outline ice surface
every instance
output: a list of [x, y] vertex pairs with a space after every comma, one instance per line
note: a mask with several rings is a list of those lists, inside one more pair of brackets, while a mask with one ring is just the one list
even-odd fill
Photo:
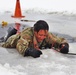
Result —
[[[8, 49], [0, 47], [0, 74], [3, 75], [7, 75], [5, 74], [10, 75], [76, 75], [76, 55], [71, 55], [63, 54], [59, 53], [54, 50], [50, 49], [42, 50], [43, 55], [42, 53], [41, 57], [37, 58], [29, 57], [24, 57], [18, 53], [19, 52], [15, 49]], [[52, 32], [58, 36], [65, 37], [69, 43], [70, 47], [70, 52], [75, 53], [76, 53], [76, 49], [75, 51], [76, 45], [76, 24], [75, 26], [76, 22], [76, 16], [67, 15], [59, 14], [34, 14], [36, 13], [32, 14], [34, 13], [28, 14], [30, 13], [25, 13], [25, 17], [26, 16], [24, 19], [32, 20], [36, 20], [36, 21], [41, 19], [47, 21], [48, 25], [49, 23], [50, 28], [50, 32]], [[6, 14], [1, 14], [0, 17], [0, 24], [3, 20], [8, 22], [8, 27], [4, 28], [4, 29], [0, 26], [0, 37], [3, 35], [1, 34], [7, 31], [5, 30], [9, 29], [7, 28], [14, 25], [15, 23], [15, 21], [20, 23], [23, 27], [24, 25], [27, 26], [34, 26], [32, 25], [36, 22], [21, 22], [20, 19], [15, 19], [10, 17], [11, 15], [11, 13], [4, 13]], [[1, 30], [3, 29], [3, 30], [3, 31]]]
[[[76, 75], [76, 55], [69, 55], [61, 54], [51, 49], [43, 50], [42, 51], [43, 53], [40, 58], [24, 57], [18, 53], [19, 52], [15, 49], [8, 49], [0, 47], [0, 75]], [[75, 51], [76, 45], [76, 0], [20, 0], [22, 9], [23, 16], [25, 16], [25, 19], [31, 20], [35, 20], [36, 21], [41, 19], [47, 21], [50, 27], [50, 31], [54, 33], [55, 35], [60, 36], [66, 38], [69, 43], [70, 47], [70, 52], [75, 53], [76, 53], [76, 49]], [[0, 37], [4, 36], [6, 34], [6, 30], [10, 27], [13, 27], [17, 21], [18, 22], [22, 25], [22, 28], [24, 28], [28, 26], [34, 26], [32, 25], [36, 22], [23, 22], [19, 21], [22, 20], [17, 18], [18, 19], [11, 18], [12, 15], [14, 15], [15, 5], [16, 0], [0, 0]], [[2, 28], [1, 25], [2, 21], [4, 21], [8, 22], [8, 28], [7, 26], [6, 28]], [[47, 13], [49, 14], [46, 14]]]

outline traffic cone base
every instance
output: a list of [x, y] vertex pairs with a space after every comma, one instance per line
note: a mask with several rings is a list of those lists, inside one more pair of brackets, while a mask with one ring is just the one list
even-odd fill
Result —
[[17, 18], [22, 18], [26, 16], [12, 16], [10, 17]]

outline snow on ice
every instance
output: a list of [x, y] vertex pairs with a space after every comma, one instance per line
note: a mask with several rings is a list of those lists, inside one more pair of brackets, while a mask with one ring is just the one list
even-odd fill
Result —
[[[39, 58], [35, 58], [28, 56], [30, 57], [24, 57], [21, 55], [20, 55], [16, 49], [8, 49], [0, 47], [0, 75], [7, 75], [5, 74], [10, 75], [76, 75], [76, 55], [72, 55], [64, 54], [59, 53], [51, 49], [42, 50], [43, 54]], [[50, 27], [50, 30], [48, 30], [58, 36], [60, 36], [66, 38], [69, 43], [70, 47], [69, 50], [70, 48], [70, 53], [76, 53], [76, 49], [75, 51], [76, 45], [76, 16], [75, 7], [76, 3], [75, 5], [75, 0], [67, 0], [68, 1], [64, 0], [63, 0], [57, 3], [58, 0], [57, 0], [55, 4], [55, 0], [52, 0], [48, 1], [50, 0], [45, 1], [47, 0], [43, 1], [46, 2], [43, 4], [45, 5], [49, 2], [50, 4], [50, 1], [52, 1], [50, 5], [51, 5], [49, 9], [47, 9], [46, 8], [48, 8], [48, 5], [47, 7], [42, 7], [40, 3], [40, 5], [41, 9], [37, 9], [38, 7], [36, 9], [36, 5], [31, 7], [28, 3], [27, 3], [30, 7], [29, 6], [29, 10], [26, 10], [22, 9], [24, 10], [23, 15], [27, 17], [23, 18], [23, 19], [34, 20], [36, 21], [41, 19], [42, 20], [46, 20]], [[19, 22], [22, 26], [23, 27], [34, 26], [32, 25], [36, 22], [23, 22], [19, 21], [22, 20], [17, 18], [18, 19], [11, 18], [11, 16], [13, 12], [12, 10], [11, 12], [11, 8], [13, 8], [12, 4], [10, 3], [11, 4], [10, 7], [9, 6], [8, 9], [7, 6], [4, 10], [3, 5], [2, 5], [0, 4], [0, 11], [1, 9], [0, 16], [0, 37], [4, 36], [8, 27], [10, 27], [14, 26], [15, 22]], [[8, 22], [8, 26], [6, 28], [2, 28], [1, 26], [1, 22], [4, 21]], [[55, 10], [54, 5], [56, 5], [56, 6], [60, 4], [64, 6], [62, 6], [60, 7], [59, 5]], [[6, 4], [4, 4], [5, 6], [9, 1], [10, 0], [7, 0], [7, 3], [5, 2]], [[43, 0], [42, 0], [40, 0], [41, 2], [42, 4]], [[3, 1], [3, 0], [0, 2], [1, 3], [2, 2], [3, 4]], [[39, 6], [39, 4], [40, 2], [37, 2]], [[30, 0], [28, 0], [29, 3]], [[65, 9], [61, 10], [63, 8]], [[30, 1], [32, 2], [32, 0]], [[26, 0], [25, 4], [26, 2], [27, 2]], [[13, 3], [15, 3], [14, 1]], [[45, 10], [43, 9], [45, 8]], [[33, 0], [34, 1], [36, 0]], [[68, 2], [68, 5], [67, 3]], [[25, 5], [26, 7], [26, 4]], [[24, 9], [24, 6], [23, 7]], [[6, 10], [7, 8], [7, 11]]]
[[[67, 55], [59, 53], [51, 49], [42, 50], [43, 53], [40, 58], [26, 57], [24, 57], [18, 53], [16, 49], [8, 49], [0, 47], [0, 71], [1, 75], [5, 75], [7, 72], [7, 75], [34, 75], [57, 75], [55, 74], [60, 75], [58, 74], [63, 75], [73, 75], [71, 74], [75, 75], [76, 73], [75, 68], [76, 70], [75, 62], [76, 64], [76, 56], [74, 55]], [[38, 13], [34, 14], [33, 13], [31, 14], [25, 13], [26, 17], [25, 19], [32, 19], [38, 21], [36, 20], [42, 19], [48, 22], [48, 23], [50, 27], [50, 31], [57, 35], [57, 36], [61, 36], [66, 38], [68, 41], [70, 45], [70, 52], [75, 53], [76, 53], [75, 47], [76, 43], [75, 40], [76, 42], [75, 32], [76, 34], [75, 30], [76, 26], [75, 28], [76, 21], [75, 23], [75, 16], [71, 16], [71, 15], [69, 16], [61, 14], [36, 14]], [[36, 22], [21, 22], [20, 19], [13, 19], [10, 17], [9, 19], [9, 16], [12, 14], [10, 13], [5, 13], [4, 15], [1, 15], [0, 14], [1, 18], [3, 16], [3, 17], [5, 21], [6, 19], [6, 18], [4, 18], [5, 17], [7, 17], [7, 18], [7, 22], [9, 22], [8, 26], [9, 26], [13, 23], [14, 25], [15, 20], [21, 23], [21, 25], [32, 26]], [[3, 36], [2, 33], [6, 31], [5, 29], [1, 30], [2, 29], [1, 27], [0, 32], [2, 32], [0, 35]], [[1, 22], [3, 20], [1, 19], [0, 19]]]

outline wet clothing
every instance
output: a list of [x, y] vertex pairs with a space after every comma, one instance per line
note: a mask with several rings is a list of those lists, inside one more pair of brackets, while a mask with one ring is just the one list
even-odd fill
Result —
[[9, 31], [8, 32], [5, 40], [6, 42], [8, 38], [13, 35], [17, 33], [17, 30], [14, 28], [12, 29]]
[[39, 44], [34, 34], [34, 28], [32, 27], [30, 27], [25, 29], [19, 34], [12, 35], [11, 37], [8, 38], [8, 39], [2, 46], [6, 48], [16, 48], [19, 52], [20, 54], [24, 55], [25, 52], [27, 48], [30, 48], [28, 47], [37, 49], [39, 50], [42, 49], [49, 47], [47, 48], [51, 48], [51, 47], [56, 49], [60, 47], [58, 46], [62, 43], [67, 43], [67, 41], [63, 38], [58, 37], [54, 35], [53, 34], [48, 32], [47, 37], [41, 42]]

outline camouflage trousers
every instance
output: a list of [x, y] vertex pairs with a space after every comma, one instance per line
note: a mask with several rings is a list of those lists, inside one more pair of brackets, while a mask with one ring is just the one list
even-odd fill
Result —
[[24, 39], [19, 36], [21, 35], [16, 35], [18, 34], [14, 35], [11, 35], [13, 36], [9, 37], [7, 41], [2, 44], [2, 47], [9, 48], [16, 48], [20, 54], [22, 54], [24, 57], [24, 54], [27, 48], [28, 48], [28, 44], [27, 40]]
[[18, 40], [20, 36], [18, 35], [11, 35], [13, 36], [9, 37], [7, 41], [2, 44], [2, 47], [9, 48], [16, 48], [16, 45]]

